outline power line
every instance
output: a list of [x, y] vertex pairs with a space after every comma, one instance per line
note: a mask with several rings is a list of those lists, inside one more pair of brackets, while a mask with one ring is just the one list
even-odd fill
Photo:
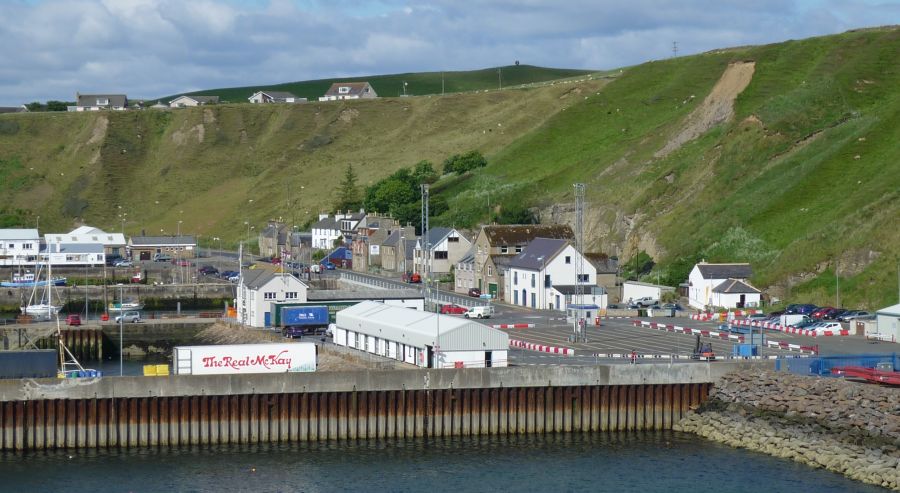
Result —
[[677, 58], [678, 54], [678, 48], [677, 41], [673, 41], [672, 44], [672, 48], [673, 58]]

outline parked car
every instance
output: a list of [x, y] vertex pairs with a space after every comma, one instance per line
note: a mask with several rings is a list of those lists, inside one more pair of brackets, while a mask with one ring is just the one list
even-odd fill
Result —
[[477, 306], [468, 309], [463, 316], [466, 318], [478, 318], [476, 319], [489, 318], [494, 313], [493, 306]]
[[824, 318], [827, 313], [834, 308], [829, 306], [825, 306], [817, 309], [811, 312], [810, 315], [812, 318], [820, 320]]
[[843, 330], [843, 326], [838, 322], [833, 321], [829, 322], [823, 322], [815, 326], [815, 330], [818, 332], [831, 331], [836, 331]]
[[469, 310], [466, 308], [458, 305], [448, 304], [443, 304], [440, 308], [440, 314], [464, 314]]
[[322, 261], [322, 266], [327, 270], [334, 270], [336, 269], [336, 265], [333, 263], [329, 261], [324, 261], [323, 263]]
[[468, 291], [468, 296], [473, 297], [479, 298], [482, 294], [480, 289], [478, 288], [470, 288]]
[[834, 309], [827, 311], [823, 317], [823, 319], [830, 320], [836, 320], [840, 316], [847, 312], [847, 309], [839, 308], [834, 308]]
[[643, 297], [633, 301], [638, 305], [642, 307], [650, 307], [656, 304], [658, 304], [658, 300], [652, 297]]
[[156, 262], [169, 262], [173, 260], [173, 257], [167, 254], [164, 254], [158, 253], [153, 256], [153, 261]]
[[238, 271], [226, 270], [218, 273], [218, 276], [222, 278], [227, 280], [229, 278], [235, 275], [238, 275]]
[[811, 304], [792, 304], [787, 306], [784, 312], [786, 314], [804, 314], [808, 315], [817, 310], [819, 308], [815, 305]]
[[745, 317], [749, 320], [754, 321], [760, 321], [765, 320], [770, 318], [770, 315], [767, 315], [763, 313], [754, 313]]
[[116, 317], [115, 322], [137, 323], [141, 321], [141, 317], [140, 312], [136, 311], [128, 311], [123, 314]]
[[203, 275], [215, 275], [219, 273], [218, 269], [213, 266], [209, 265], [206, 265], [199, 268], [198, 272]]
[[613, 303], [607, 305], [607, 309], [618, 309], [620, 308], [618, 304]]
[[69, 314], [66, 318], [66, 324], [70, 326], [80, 326], [81, 322], [80, 315], [76, 314]]
[[870, 315], [870, 313], [866, 311], [860, 310], [851, 310], [844, 313], [837, 317], [837, 320], [847, 322], [854, 320], [860, 319], [864, 319]]
[[407, 272], [409, 273], [404, 273], [403, 277], [403, 281], [409, 283], [420, 283], [422, 282], [420, 274], [412, 272]]
[[181, 267], [187, 266], [191, 266], [192, 262], [188, 260], [184, 259], [174, 259], [173, 258], [172, 263], [177, 266], [183, 266]]
[[113, 267], [133, 267], [133, 264], [134, 265], [132, 261], [127, 259], [121, 259], [116, 261], [113, 265], [115, 266]]
[[667, 303], [662, 305], [662, 309], [666, 310], [670, 310], [673, 309], [677, 311], [684, 311], [684, 309], [680, 304], [676, 303]]

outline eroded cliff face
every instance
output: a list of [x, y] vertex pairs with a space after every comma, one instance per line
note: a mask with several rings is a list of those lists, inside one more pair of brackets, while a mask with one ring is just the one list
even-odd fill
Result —
[[860, 481], [900, 491], [900, 389], [846, 381], [835, 378], [803, 377], [784, 373], [757, 371], [748, 373], [728, 375], [717, 384], [707, 403], [692, 412], [675, 426], [675, 430], [695, 433], [706, 438], [733, 446], [762, 452], [778, 457], [790, 459], [815, 467], [822, 467]]

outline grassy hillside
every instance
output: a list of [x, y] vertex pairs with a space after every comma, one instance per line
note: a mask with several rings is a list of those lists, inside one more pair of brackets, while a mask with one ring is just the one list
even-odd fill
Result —
[[[686, 278], [686, 270], [701, 257], [711, 261], [753, 261], [756, 283], [778, 297], [834, 304], [836, 295], [835, 270], [839, 270], [843, 304], [877, 306], [896, 301], [900, 222], [900, 85], [895, 54], [900, 53], [900, 29], [880, 29], [654, 62], [635, 67], [605, 88], [548, 120], [543, 126], [497, 154], [489, 167], [477, 176], [444, 188], [452, 209], [443, 220], [470, 225], [486, 215], [484, 198], [490, 196], [493, 204], [524, 204], [543, 208], [544, 220], [552, 219], [551, 204], [572, 201], [572, 182], [583, 181], [588, 185], [590, 242], [595, 248], [629, 257], [643, 249], [661, 263], [661, 276], [673, 283]], [[682, 127], [688, 115], [710, 91], [730, 62], [755, 60], [756, 68], [751, 82], [734, 103], [734, 117], [661, 159], [654, 156]]]
[[[489, 166], [462, 176], [445, 176], [432, 187], [451, 207], [432, 223], [473, 227], [504, 208], [532, 207], [545, 222], [572, 221], [572, 183], [588, 184], [587, 239], [590, 248], [629, 259], [642, 250], [658, 262], [650, 277], [678, 284], [696, 260], [753, 262], [754, 283], [778, 298], [834, 304], [839, 274], [842, 305], [876, 307], [896, 302], [900, 246], [900, 118], [899, 29], [883, 28], [757, 47], [723, 50], [631, 67], [614, 79], [591, 76], [510, 90], [348, 102], [256, 106], [237, 104], [175, 111], [86, 114], [0, 115], [0, 223], [33, 224], [39, 214], [42, 230], [66, 230], [81, 221], [117, 231], [124, 216], [126, 232], [173, 233], [176, 228], [233, 243], [269, 218], [280, 217], [299, 225], [335, 204], [334, 194], [347, 162], [354, 165], [364, 186], [425, 158], [438, 163], [451, 154], [477, 149], [488, 157]], [[399, 81], [410, 81], [410, 93], [439, 92], [439, 73], [422, 92], [412, 76], [396, 76], [386, 94], [397, 91]], [[753, 63], [749, 84], [736, 90], [730, 74]], [[488, 88], [496, 72], [483, 73]], [[739, 95], [734, 100], [721, 96], [730, 90]], [[713, 125], [713, 116], [729, 116]]]
[[[501, 82], [503, 87], [510, 87], [580, 76], [590, 73], [590, 71], [539, 67], [527, 65], [512, 65], [471, 71], [427, 72], [325, 79], [294, 82], [271, 85], [213, 89], [196, 91], [186, 94], [201, 95], [218, 95], [221, 100], [237, 103], [244, 103], [254, 93], [261, 90], [286, 91], [301, 97], [305, 97], [312, 101], [323, 95], [333, 82], [345, 82], [368, 81], [381, 97], [395, 97], [403, 94], [403, 83], [407, 84], [406, 95], [442, 94], [442, 78], [444, 93], [450, 93], [497, 89]], [[161, 101], [169, 101], [177, 95], [160, 98]]]

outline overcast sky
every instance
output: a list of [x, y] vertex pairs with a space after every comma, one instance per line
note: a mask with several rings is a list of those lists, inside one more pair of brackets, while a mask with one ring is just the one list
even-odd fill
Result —
[[277, 0], [0, 0], [0, 107], [34, 101], [73, 100], [75, 91], [127, 93], [131, 98], [150, 98], [201, 89], [276, 83], [330, 77], [426, 71], [475, 69], [514, 63], [567, 68], [608, 69], [671, 56], [672, 42], [677, 40], [680, 56], [728, 46], [766, 43], [845, 31], [853, 28], [900, 23], [900, 0], [558, 0], [425, 0], [419, 1]]

